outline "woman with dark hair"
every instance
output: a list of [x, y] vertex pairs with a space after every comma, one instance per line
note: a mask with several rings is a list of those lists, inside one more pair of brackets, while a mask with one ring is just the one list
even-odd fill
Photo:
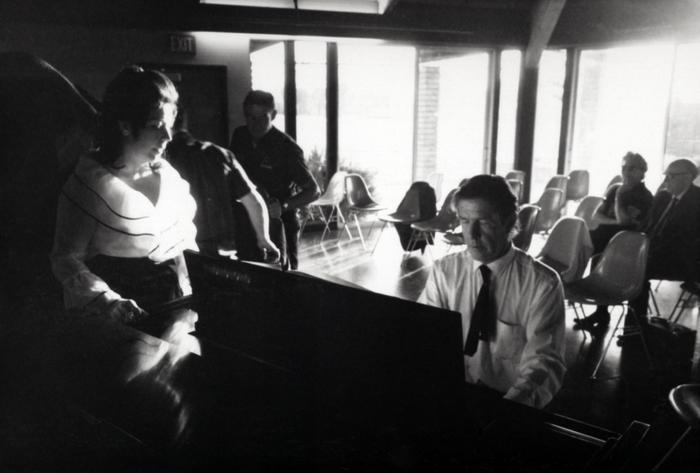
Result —
[[178, 94], [172, 82], [159, 72], [132, 66], [122, 70], [109, 84], [104, 95], [97, 149], [82, 157], [64, 187], [59, 199], [55, 239], [51, 257], [53, 272], [63, 287], [65, 308], [86, 315], [102, 315], [110, 319], [128, 323], [161, 304], [190, 292], [189, 283], [182, 253], [185, 248], [197, 249], [193, 221], [196, 205], [189, 192], [189, 186], [161, 156], [172, 136], [172, 128], [176, 114]]

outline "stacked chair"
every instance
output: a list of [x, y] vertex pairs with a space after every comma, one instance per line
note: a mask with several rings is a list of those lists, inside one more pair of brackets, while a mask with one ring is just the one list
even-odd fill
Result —
[[[354, 173], [345, 175], [345, 194], [349, 207], [348, 219], [353, 219], [355, 223], [358, 234], [364, 249], [367, 249], [366, 242], [359, 222], [358, 215], [364, 213], [374, 213], [385, 209], [384, 207], [377, 203], [373, 198], [362, 176]], [[374, 226], [374, 221], [368, 233], [368, 237], [370, 236]], [[348, 229], [348, 233], [352, 239], [352, 236]]]

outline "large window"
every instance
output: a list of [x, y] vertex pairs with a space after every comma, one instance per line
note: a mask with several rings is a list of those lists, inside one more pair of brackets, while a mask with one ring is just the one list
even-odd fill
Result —
[[488, 157], [484, 155], [485, 121], [489, 58], [487, 52], [442, 48], [426, 48], [419, 51], [419, 73], [416, 133], [416, 151], [415, 180], [427, 179], [436, 185], [442, 180], [429, 177], [436, 172], [442, 179], [445, 190], [456, 187], [462, 178], [485, 172]]
[[531, 200], [536, 200], [542, 193], [549, 179], [557, 173], [561, 120], [563, 89], [566, 71], [566, 50], [545, 50], [542, 55], [540, 61], [538, 81], [533, 154], [533, 161], [531, 187]]
[[283, 42], [251, 41], [250, 49], [251, 47], [250, 57], [251, 63], [252, 85], [253, 89], [258, 89], [267, 91], [273, 94], [275, 100], [275, 104], [278, 112], [274, 122], [275, 127], [283, 131], [285, 130], [284, 92], [285, 78], [285, 51]]
[[412, 178], [415, 54], [415, 48], [360, 44], [340, 44], [338, 48], [339, 76], [339, 167], [344, 170], [361, 173], [373, 188], [374, 196], [389, 208], [396, 205], [410, 185]]
[[516, 117], [522, 53], [518, 50], [509, 50], [501, 52], [500, 91], [496, 161], [496, 169], [498, 174], [503, 175], [514, 168]]
[[661, 180], [668, 97], [674, 50], [671, 44], [647, 44], [638, 46], [582, 51], [580, 58], [578, 88], [576, 103], [574, 133], [570, 169], [588, 169], [590, 173], [590, 194], [601, 195], [610, 179], [619, 173], [621, 157], [629, 150], [641, 153], [648, 162], [647, 186], [653, 193]]
[[297, 41], [294, 43], [295, 49], [295, 61], [297, 112], [297, 141], [304, 151], [310, 169], [322, 187], [327, 179], [326, 172], [326, 91], [327, 74], [326, 67], [326, 43], [318, 41]]
[[700, 43], [678, 45], [676, 56], [669, 113], [664, 160], [664, 165], [677, 158], [688, 158], [694, 160], [697, 165], [700, 160], [700, 60]]

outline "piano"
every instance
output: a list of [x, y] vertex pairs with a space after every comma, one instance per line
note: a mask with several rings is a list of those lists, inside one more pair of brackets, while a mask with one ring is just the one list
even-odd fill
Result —
[[267, 266], [187, 252], [186, 257], [194, 294], [169, 304], [140, 326], [129, 328], [128, 342], [113, 353], [115, 369], [99, 378], [83, 377], [72, 391], [73, 400], [87, 414], [128, 434], [147, 450], [155, 471], [461, 471], [634, 471], [636, 457], [650, 426], [635, 421], [623, 432], [615, 432], [507, 401], [484, 387], [465, 384], [460, 315], [453, 312], [379, 294], [351, 285]]

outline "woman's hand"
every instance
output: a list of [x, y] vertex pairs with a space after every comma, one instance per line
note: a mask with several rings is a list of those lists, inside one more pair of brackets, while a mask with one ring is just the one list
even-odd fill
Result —
[[109, 304], [106, 311], [106, 315], [109, 319], [127, 324], [133, 323], [138, 321], [145, 317], [147, 313], [137, 305], [135, 301], [131, 299], [117, 299]]

